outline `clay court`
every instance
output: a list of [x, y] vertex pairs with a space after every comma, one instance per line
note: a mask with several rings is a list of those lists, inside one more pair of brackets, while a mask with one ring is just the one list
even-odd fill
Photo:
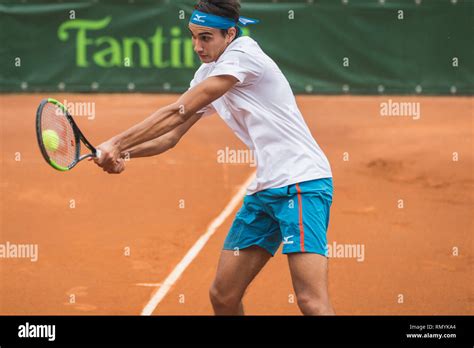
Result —
[[[208, 289], [214, 276], [221, 247], [234, 216], [241, 203], [243, 185], [253, 175], [255, 168], [247, 164], [217, 163], [217, 152], [224, 149], [245, 149], [217, 114], [199, 121], [174, 149], [158, 157], [131, 160], [121, 175], [107, 175], [91, 162], [82, 162], [70, 172], [58, 172], [46, 164], [40, 154], [35, 137], [35, 112], [43, 94], [1, 95], [1, 243], [38, 244], [38, 261], [10, 257], [1, 261], [0, 314], [138, 315], [148, 306], [153, 315], [211, 315], [212, 310], [208, 297]], [[330, 258], [329, 285], [334, 307], [338, 314], [474, 314], [472, 237], [473, 225], [473, 99], [469, 97], [345, 96], [298, 96], [297, 101], [314, 136], [329, 159], [333, 170], [335, 191], [328, 234], [329, 244], [359, 245], [364, 254]], [[50, 94], [60, 101], [95, 103], [95, 119], [77, 117], [79, 126], [91, 142], [96, 145], [144, 118], [160, 107], [175, 100], [177, 96], [146, 94]], [[286, 260], [280, 249], [247, 291], [243, 302], [248, 315], [299, 315]], [[389, 101], [420, 103], [421, 118], [380, 116], [380, 104]], [[163, 284], [165, 280], [206, 231], [210, 237], [175, 282]], [[166, 290], [158, 304], [150, 307], [150, 302], [164, 285]]]

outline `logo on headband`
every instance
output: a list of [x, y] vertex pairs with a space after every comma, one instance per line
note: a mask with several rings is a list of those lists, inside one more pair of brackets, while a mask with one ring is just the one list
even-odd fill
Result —
[[243, 26], [245, 26], [250, 23], [256, 23], [256, 21], [254, 20], [241, 17], [240, 16], [239, 21]]
[[195, 14], [195, 16], [193, 20], [203, 23], [205, 23], [205, 20], [201, 19], [206, 17], [205, 15], [201, 15]]

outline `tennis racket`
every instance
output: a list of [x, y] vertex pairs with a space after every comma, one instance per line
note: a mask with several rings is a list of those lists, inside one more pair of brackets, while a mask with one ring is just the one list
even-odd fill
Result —
[[[100, 151], [96, 150], [84, 136], [64, 105], [58, 101], [52, 98], [48, 98], [42, 100], [37, 110], [36, 119], [36, 131], [39, 148], [46, 162], [55, 169], [61, 171], [66, 171], [70, 170], [78, 163], [84, 159], [91, 157], [100, 157]], [[81, 155], [81, 141], [90, 152], [86, 154]]]

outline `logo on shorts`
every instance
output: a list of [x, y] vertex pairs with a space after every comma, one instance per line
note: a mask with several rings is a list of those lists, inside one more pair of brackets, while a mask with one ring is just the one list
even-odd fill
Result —
[[289, 238], [291, 238], [295, 236], [293, 235], [289, 236], [287, 236], [283, 238], [284, 240], [283, 239], [283, 244], [293, 244], [293, 241], [289, 241]]

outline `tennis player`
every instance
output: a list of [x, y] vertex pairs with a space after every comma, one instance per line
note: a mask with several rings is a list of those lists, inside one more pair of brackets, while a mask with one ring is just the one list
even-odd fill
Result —
[[312, 136], [297, 105], [288, 81], [273, 60], [264, 53], [256, 41], [249, 37], [242, 36], [240, 26], [259, 23], [255, 20], [240, 16], [239, 0], [201, 0], [190, 17], [189, 27], [195, 51], [203, 64], [197, 70], [188, 90], [176, 102], [158, 110], [145, 120], [98, 146], [102, 153], [102, 157], [94, 161], [108, 173], [121, 173], [124, 169], [123, 154], [128, 153], [131, 158], [157, 155], [175, 146], [183, 135], [201, 118], [216, 112], [248, 147], [255, 152], [257, 163], [256, 179], [247, 189], [247, 194], [224, 243], [215, 279], [210, 289], [210, 298], [216, 315], [236, 315], [244, 313], [242, 301], [246, 288], [283, 243], [282, 253], [287, 255], [293, 285], [299, 308], [304, 315], [334, 314], [328, 293], [327, 233], [333, 190], [331, 169], [326, 157]]

